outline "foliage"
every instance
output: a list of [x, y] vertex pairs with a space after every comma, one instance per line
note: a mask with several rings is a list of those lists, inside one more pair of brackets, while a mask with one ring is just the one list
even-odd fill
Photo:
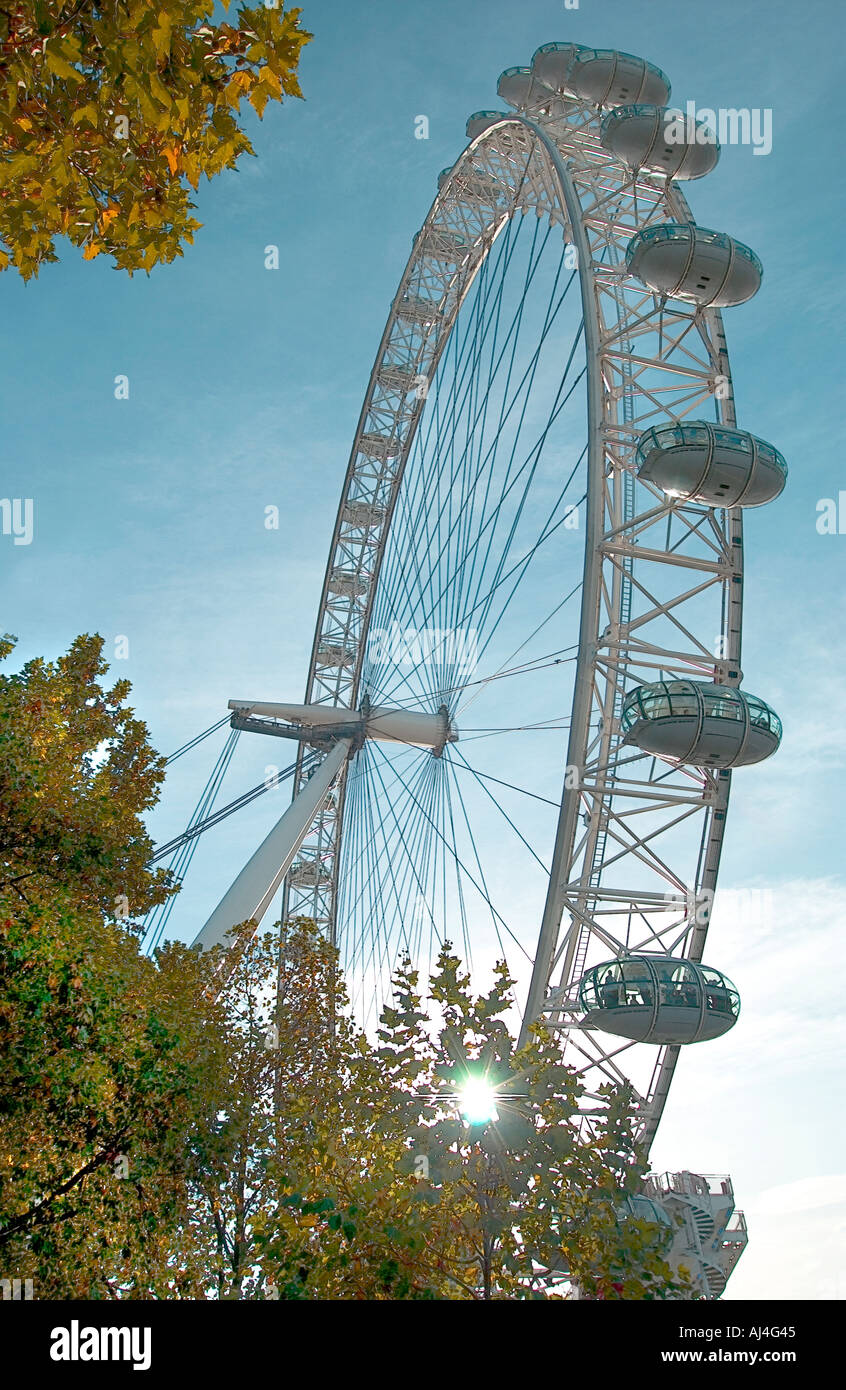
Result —
[[[309, 1266], [310, 1208], [296, 1198], [295, 1189], [306, 1185], [306, 1178], [290, 1179], [310, 1159], [314, 1137], [344, 1089], [345, 1055], [353, 1037], [349, 1023], [335, 1014], [336, 989], [340, 989], [334, 952], [311, 923], [292, 922], [280, 939], [279, 934], [253, 935], [242, 946], [217, 998], [227, 1054], [226, 1089], [218, 1098], [211, 1127], [194, 1138], [190, 1148], [190, 1207], [187, 1223], [197, 1243], [196, 1250], [208, 1296], [230, 1298], [264, 1296], [268, 1281], [256, 1255], [256, 1235], [273, 1216], [295, 1207], [300, 1223], [293, 1245], [285, 1254], [286, 1284], [298, 1286], [302, 1264]], [[321, 1187], [322, 1175], [316, 1166], [310, 1174], [311, 1185]], [[274, 1266], [274, 1279], [280, 1279], [280, 1266]]]
[[[150, 874], [145, 867], [153, 848], [139, 815], [155, 803], [164, 774], [164, 762], [148, 744], [146, 727], [124, 703], [131, 687], [124, 679], [105, 691], [97, 681], [107, 670], [100, 637], [82, 636], [54, 665], [38, 659], [27, 664], [19, 674], [0, 678], [0, 890], [22, 904], [34, 903], [51, 890], [69, 890], [76, 902], [113, 918], [139, 917], [168, 893], [164, 873]], [[0, 660], [9, 654], [14, 644], [8, 638], [0, 642]]]
[[[431, 998], [441, 1011], [443, 1027], [431, 1043], [419, 1006], [416, 975], [406, 964], [399, 976], [399, 1009], [386, 1011], [382, 1028], [383, 1049], [400, 1088], [409, 1047], [413, 1047], [418, 1090], [421, 1081], [432, 1087], [420, 1108], [405, 1165], [423, 1172], [421, 1198], [437, 1208], [446, 1205], [452, 1217], [444, 1264], [455, 1287], [474, 1298], [560, 1298], [562, 1287], [577, 1287], [581, 1297], [645, 1299], [679, 1294], [663, 1255], [667, 1236], [659, 1228], [621, 1218], [620, 1197], [637, 1191], [647, 1168], [635, 1146], [633, 1097], [629, 1088], [603, 1086], [588, 1123], [579, 1114], [582, 1086], [572, 1068], [562, 1064], [557, 1043], [538, 1025], [528, 1044], [518, 1052], [501, 1016], [509, 1009], [512, 983], [502, 962], [489, 993], [474, 999], [458, 959], [444, 946], [431, 987]], [[481, 1078], [495, 1089], [497, 1119], [487, 1124], [468, 1124], [453, 1099], [468, 1080]]]
[[[512, 983], [501, 965], [492, 991], [474, 1000], [457, 958], [444, 947], [430, 993], [441, 1027], [436, 1033], [416, 991], [416, 975], [407, 963], [397, 972], [395, 1005], [385, 1010], [375, 1046], [350, 1024], [336, 954], [308, 921], [286, 927], [278, 1000], [272, 1001], [273, 935], [251, 943], [226, 989], [227, 1034], [234, 1048], [229, 1071], [236, 1081], [221, 1121], [213, 1164], [202, 1154], [198, 1176], [207, 1215], [195, 1208], [192, 1226], [214, 1221], [216, 1282], [222, 1296], [334, 1299], [515, 1299], [571, 1296], [575, 1285], [581, 1297], [643, 1299], [690, 1295], [684, 1281], [676, 1282], [664, 1257], [666, 1230], [621, 1215], [621, 1194], [637, 1191], [645, 1168], [634, 1148], [631, 1095], [609, 1087], [588, 1131], [578, 1123], [579, 1082], [542, 1029], [519, 1054], [503, 1022]], [[458, 1112], [456, 1095], [465, 1076], [482, 1070], [497, 1086], [499, 1119], [489, 1126], [468, 1126]]]
[[274, 5], [239, 6], [235, 23], [214, 21], [215, 5], [207, 0], [8, 0], [0, 9], [0, 153], [0, 270], [12, 265], [28, 280], [45, 261], [56, 261], [55, 238], [64, 234], [89, 260], [104, 252], [113, 255], [115, 267], [131, 272], [174, 260], [201, 224], [193, 218], [188, 186], [197, 190], [201, 174], [210, 179], [254, 150], [238, 119], [245, 97], [261, 117], [268, 102], [302, 96], [296, 72], [302, 47], [312, 37], [300, 28], [300, 10]]
[[[412, 967], [403, 962], [374, 1041], [352, 1024], [337, 952], [310, 921], [296, 920], [262, 937], [242, 923], [229, 951], [200, 953], [172, 944], [150, 961], [139, 953], [134, 921], [172, 889], [146, 866], [152, 848], [140, 817], [157, 797], [164, 769], [127, 701], [127, 682], [104, 689], [101, 639], [81, 636], [56, 664], [34, 661], [0, 681], [0, 1044], [0, 1274], [33, 1279], [37, 1297], [340, 1300], [561, 1298], [642, 1299], [691, 1296], [665, 1262], [666, 1229], [624, 1216], [621, 1197], [637, 1190], [645, 1168], [635, 1146], [632, 1097], [606, 1086], [587, 1121], [580, 1113], [581, 1083], [542, 1028], [518, 1051], [505, 1024], [512, 984], [502, 964], [488, 993], [475, 998], [457, 957], [443, 947], [425, 1008]], [[497, 1120], [469, 1125], [457, 1098], [466, 1077], [483, 1075], [496, 1089]]]
[[[165, 1278], [158, 1241], [184, 1180], [179, 1176], [187, 1133], [202, 1123], [207, 1086], [223, 1087], [218, 1030], [207, 988], [210, 964], [174, 946], [156, 964], [142, 956], [124, 904], [140, 915], [167, 891], [161, 876], [144, 869], [151, 847], [139, 813], [154, 802], [164, 766], [147, 742], [146, 729], [125, 705], [126, 681], [104, 691], [96, 679], [105, 671], [99, 638], [81, 637], [54, 666], [39, 660], [0, 680], [0, 1044], [4, 1060], [0, 1081], [0, 1269], [11, 1277], [32, 1277], [39, 1297], [108, 1296], [119, 1284], [127, 1250], [153, 1285]], [[149, 1181], [161, 1190], [153, 1203]]]

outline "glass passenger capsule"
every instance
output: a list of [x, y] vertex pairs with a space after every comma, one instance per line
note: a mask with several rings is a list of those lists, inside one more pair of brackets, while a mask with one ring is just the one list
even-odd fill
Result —
[[434, 301], [416, 296], [407, 296], [396, 302], [396, 312], [398, 317], [404, 321], [425, 328], [435, 323], [441, 315], [441, 310]]
[[538, 80], [557, 92], [564, 92], [567, 88], [567, 79], [577, 54], [582, 51], [586, 51], [583, 45], [568, 43], [552, 42], [539, 47], [533, 56], [532, 65], [533, 74]]
[[763, 268], [759, 258], [748, 247], [726, 234], [700, 227], [693, 223], [662, 223], [645, 228], [632, 238], [626, 249], [626, 262], [630, 273], [655, 292], [664, 296], [705, 306], [725, 307], [742, 303], [754, 296], [761, 284]]
[[583, 48], [575, 54], [567, 79], [567, 89], [584, 99], [602, 106], [614, 106], [641, 101], [662, 104], [668, 101], [671, 89], [668, 78], [658, 67], [642, 58], [615, 50]]
[[293, 864], [289, 873], [290, 882], [297, 888], [318, 888], [325, 889], [332, 886], [332, 875], [316, 860], [304, 860]]
[[[507, 189], [493, 175], [469, 165], [465, 164], [457, 176], [458, 186], [463, 198], [472, 198], [490, 204], [498, 204], [507, 195]], [[455, 166], [442, 170], [438, 178], [438, 186], [439, 192], [456, 172]]]
[[782, 492], [786, 482], [787, 466], [782, 455], [770, 444], [747, 432], [711, 422], [692, 420], [680, 424], [655, 426], [639, 437], [636, 453], [639, 477], [654, 484], [668, 495], [698, 502], [714, 507], [755, 507], [773, 500]]
[[672, 1226], [672, 1221], [665, 1207], [659, 1202], [645, 1195], [631, 1194], [625, 1194], [618, 1203], [618, 1210], [622, 1219], [631, 1218], [664, 1226]]
[[368, 529], [380, 525], [385, 520], [385, 508], [379, 504], [359, 499], [351, 499], [345, 505], [343, 511], [343, 521], [348, 525], [357, 529]]
[[631, 167], [665, 174], [678, 180], [688, 180], [702, 177], [713, 169], [719, 157], [719, 142], [702, 121], [688, 122], [683, 114], [670, 108], [646, 103], [620, 106], [606, 114], [601, 123], [600, 140], [604, 148]]
[[401, 449], [401, 442], [395, 437], [380, 434], [376, 432], [366, 432], [359, 437], [358, 451], [371, 459], [383, 461], [397, 456]]
[[533, 77], [532, 67], [512, 67], [503, 71], [498, 80], [497, 87], [497, 94], [513, 108], [518, 109], [524, 106], [527, 100]]
[[584, 975], [579, 984], [579, 1003], [584, 1012], [582, 1024], [638, 1042], [678, 1045], [713, 1039], [726, 1033], [736, 1023], [740, 1009], [740, 995], [730, 980], [719, 971], [688, 960], [666, 956], [646, 954], [621, 958], [595, 966]]
[[341, 567], [335, 567], [330, 573], [327, 585], [329, 592], [358, 599], [368, 593], [370, 586], [369, 579], [354, 570], [348, 570]]
[[411, 368], [392, 363], [387, 363], [378, 369], [377, 378], [379, 382], [385, 389], [406, 394], [416, 389], [420, 376]]
[[356, 654], [353, 649], [344, 647], [338, 644], [325, 644], [318, 649], [315, 658], [315, 664], [322, 668], [326, 667], [347, 669], [355, 665]]
[[760, 698], [734, 687], [687, 680], [669, 680], [638, 686], [626, 695], [621, 715], [621, 728], [625, 743], [633, 744], [644, 752], [699, 767], [727, 768], [758, 763], [776, 751], [782, 738], [782, 723], [773, 710]]
[[420, 232], [415, 233], [412, 239], [412, 246], [423, 253], [428, 258], [439, 263], [449, 265], [458, 265], [465, 261], [473, 246], [472, 242], [464, 239], [446, 228], [431, 226], [422, 239]]
[[506, 118], [511, 113], [504, 111], [480, 111], [471, 114], [467, 121], [466, 132], [468, 139], [473, 140], [493, 125]]

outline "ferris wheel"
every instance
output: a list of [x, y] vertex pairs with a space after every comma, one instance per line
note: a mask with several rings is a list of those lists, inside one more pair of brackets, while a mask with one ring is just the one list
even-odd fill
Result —
[[726, 823], [732, 769], [769, 757], [782, 737], [777, 714], [742, 685], [743, 510], [774, 500], [785, 486], [786, 466], [776, 448], [738, 427], [721, 309], [747, 301], [759, 288], [763, 269], [754, 252], [730, 235], [697, 226], [679, 184], [709, 174], [720, 152], [712, 132], [669, 108], [670, 82], [654, 64], [628, 54], [554, 42], [499, 78], [498, 93], [508, 109], [471, 115], [466, 149], [438, 181], [437, 195], [413, 243], [370, 373], [332, 533], [303, 704], [239, 697], [230, 702], [232, 728], [293, 741], [293, 800], [197, 936], [198, 945], [217, 945], [237, 922], [260, 920], [281, 892], [282, 915], [312, 917], [338, 945], [359, 1017], [375, 1023], [399, 958], [407, 954], [425, 973], [446, 940], [478, 971], [504, 956], [517, 983], [523, 1038], [538, 1019], [557, 1032], [590, 1097], [607, 1080], [635, 1085], [645, 1143], [654, 1138], [682, 1046], [724, 1034], [738, 1017], [739, 993], [716, 965], [702, 963]]

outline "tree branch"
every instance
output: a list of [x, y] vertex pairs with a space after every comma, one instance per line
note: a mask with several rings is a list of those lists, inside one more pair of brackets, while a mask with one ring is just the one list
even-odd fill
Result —
[[46, 1211], [51, 1203], [76, 1187], [89, 1175], [108, 1161], [113, 1161], [121, 1149], [125, 1134], [117, 1137], [112, 1145], [80, 1169], [61, 1185], [0, 1230], [0, 1244], [31, 1225], [40, 1226], [61, 1218], [67, 1214], [54, 1215]]

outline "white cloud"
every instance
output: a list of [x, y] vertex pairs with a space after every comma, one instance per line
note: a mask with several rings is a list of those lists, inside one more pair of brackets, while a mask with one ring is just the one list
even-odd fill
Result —
[[[724, 1301], [753, 1300], [780, 1303], [796, 1300], [843, 1300], [846, 1296], [846, 1279], [843, 1272], [843, 1251], [846, 1232], [846, 1207], [755, 1217], [750, 1228], [750, 1242], [729, 1282]], [[779, 1320], [789, 1326], [789, 1314], [785, 1311]]]
[[759, 1195], [749, 1209], [763, 1215], [776, 1215], [808, 1211], [818, 1208], [846, 1203], [846, 1174], [832, 1174], [779, 1185], [768, 1189]]
[[727, 972], [740, 988], [742, 1003], [740, 1021], [725, 1038], [684, 1049], [651, 1157], [657, 1170], [732, 1174], [737, 1204], [749, 1217], [749, 1245], [730, 1282], [726, 1297], [783, 1300], [843, 1297], [842, 1242], [846, 1218], [846, 1176], [837, 1173], [844, 1142], [842, 1107], [832, 1101], [842, 1087], [842, 1059], [846, 1042], [846, 1013], [842, 991], [843, 925], [846, 920], [846, 884], [834, 877], [768, 881], [765, 888], [718, 892], [705, 958]]

